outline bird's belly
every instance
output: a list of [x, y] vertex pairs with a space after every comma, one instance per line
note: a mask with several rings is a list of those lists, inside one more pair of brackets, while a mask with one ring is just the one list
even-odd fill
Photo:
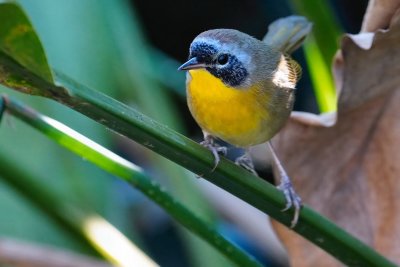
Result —
[[265, 109], [266, 106], [260, 105], [260, 101], [259, 97], [267, 97], [254, 93], [255, 88], [243, 89], [238, 89], [227, 87], [219, 80], [204, 70], [191, 70], [187, 85], [188, 105], [193, 116], [202, 129], [215, 136], [220, 138], [225, 141], [239, 147], [246, 147], [267, 141], [270, 137], [265, 127], [269, 117]]

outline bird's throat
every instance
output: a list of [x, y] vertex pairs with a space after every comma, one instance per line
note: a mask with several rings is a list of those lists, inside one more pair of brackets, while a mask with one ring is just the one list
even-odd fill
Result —
[[241, 147], [245, 147], [260, 142], [264, 137], [260, 136], [260, 131], [262, 130], [265, 120], [268, 116], [264, 109], [260, 108], [259, 103], [267, 103], [268, 95], [261, 93], [257, 86], [237, 89], [226, 85], [219, 79], [203, 69], [189, 71], [187, 79], [187, 89], [188, 105], [193, 116], [202, 129], [234, 145]]

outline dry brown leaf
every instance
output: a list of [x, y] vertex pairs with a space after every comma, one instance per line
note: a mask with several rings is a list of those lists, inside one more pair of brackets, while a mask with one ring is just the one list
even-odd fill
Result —
[[[336, 125], [327, 128], [314, 117], [307, 118], [298, 114], [292, 118], [281, 132], [273, 141], [280, 157], [288, 172], [292, 176], [296, 190], [303, 198], [304, 202], [371, 246], [396, 263], [400, 264], [400, 88], [400, 16], [397, 12], [396, 18], [388, 31], [380, 31], [373, 35], [345, 36], [335, 62], [335, 76], [340, 93]], [[323, 251], [286, 228], [274, 222], [277, 231], [288, 251], [292, 266], [341, 266], [341, 264]], [[317, 117], [326, 124], [326, 118]]]
[[400, 6], [400, 0], [370, 0], [367, 9], [363, 22], [362, 27], [362, 32], [373, 32], [379, 29], [384, 29], [388, 27], [390, 23], [391, 19], [396, 11]]

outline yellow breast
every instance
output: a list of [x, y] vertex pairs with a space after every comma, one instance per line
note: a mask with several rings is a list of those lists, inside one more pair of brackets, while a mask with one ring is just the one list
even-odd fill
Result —
[[268, 99], [268, 95], [257, 86], [245, 89], [237, 89], [228, 87], [219, 79], [215, 77], [207, 71], [202, 69], [189, 70], [187, 85], [188, 106], [193, 116], [202, 129], [215, 136], [236, 146], [242, 147], [246, 147], [266, 141], [267, 136], [263, 135], [263, 131], [265, 128], [265, 121], [268, 120], [269, 115], [266, 109]]

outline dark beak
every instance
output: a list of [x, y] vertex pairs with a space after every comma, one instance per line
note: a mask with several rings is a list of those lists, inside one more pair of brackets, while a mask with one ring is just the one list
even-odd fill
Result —
[[199, 63], [197, 58], [195, 57], [193, 57], [178, 68], [179, 71], [183, 70], [187, 70], [196, 69], [205, 68], [206, 66], [206, 64], [204, 63]]

